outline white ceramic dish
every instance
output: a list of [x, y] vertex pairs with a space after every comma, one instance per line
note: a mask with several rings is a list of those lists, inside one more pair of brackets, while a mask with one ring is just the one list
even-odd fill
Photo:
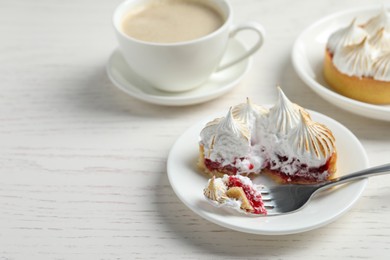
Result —
[[335, 92], [328, 86], [323, 77], [323, 62], [325, 51], [326, 42], [331, 33], [340, 28], [348, 25], [356, 16], [358, 23], [364, 23], [370, 18], [378, 14], [380, 10], [381, 6], [370, 7], [350, 10], [338, 13], [325, 17], [312, 25], [302, 32], [295, 42], [292, 53], [292, 60], [294, 68], [299, 76], [309, 87], [326, 100], [343, 109], [356, 114], [367, 117], [381, 120], [390, 121], [390, 105], [378, 105], [370, 104], [351, 99]]
[[[180, 136], [170, 151], [167, 163], [167, 171], [169, 180], [174, 191], [183, 203], [200, 216], [219, 225], [235, 230], [250, 233], [268, 235], [277, 235], [303, 232], [323, 226], [333, 221], [351, 208], [361, 195], [367, 183], [367, 179], [348, 184], [342, 188], [333, 190], [327, 194], [313, 198], [306, 207], [299, 211], [281, 216], [268, 216], [250, 217], [239, 214], [233, 214], [221, 208], [214, 207], [207, 202], [203, 195], [203, 189], [207, 183], [207, 177], [197, 169], [198, 148], [199, 134], [207, 122], [217, 117], [211, 116], [191, 127]], [[332, 119], [316, 112], [310, 111], [313, 119], [327, 125], [335, 135], [338, 152], [338, 174], [347, 173], [369, 167], [367, 155], [359, 140], [344, 126]]]
[[[246, 73], [250, 67], [252, 59], [249, 58], [228, 69], [212, 74], [210, 78], [206, 83], [199, 87], [190, 91], [175, 93], [161, 91], [154, 88], [137, 76], [129, 67], [122, 56], [119, 50], [115, 50], [111, 55], [108, 61], [106, 68], [109, 77], [116, 87], [133, 97], [146, 102], [161, 105], [176, 106], [191, 105], [208, 101], [218, 97], [226, 93], [235, 87]], [[224, 57], [220, 63], [223, 64], [232, 59], [240, 55], [246, 51], [245, 47], [237, 40], [231, 39]]]

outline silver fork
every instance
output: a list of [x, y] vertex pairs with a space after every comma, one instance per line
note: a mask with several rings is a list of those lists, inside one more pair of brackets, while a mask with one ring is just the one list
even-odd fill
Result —
[[316, 184], [303, 185], [295, 184], [278, 185], [273, 187], [265, 188], [261, 189], [261, 193], [264, 201], [264, 204], [268, 212], [267, 216], [278, 215], [295, 212], [305, 206], [310, 199], [315, 194], [326, 189], [342, 184], [353, 181], [382, 174], [390, 173], [390, 163], [387, 164], [370, 168], [346, 175], [327, 181]]

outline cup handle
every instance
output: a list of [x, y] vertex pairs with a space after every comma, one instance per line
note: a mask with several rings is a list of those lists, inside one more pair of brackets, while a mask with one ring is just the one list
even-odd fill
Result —
[[231, 38], [235, 37], [238, 32], [245, 30], [251, 30], [257, 33], [258, 37], [257, 41], [253, 46], [253, 47], [248, 50], [242, 55], [224, 64], [219, 66], [216, 70], [217, 72], [223, 70], [232, 66], [238, 63], [252, 55], [262, 46], [264, 42], [265, 32], [264, 28], [258, 23], [254, 22], [247, 22], [242, 24], [235, 26], [231, 29], [229, 34], [229, 38]]

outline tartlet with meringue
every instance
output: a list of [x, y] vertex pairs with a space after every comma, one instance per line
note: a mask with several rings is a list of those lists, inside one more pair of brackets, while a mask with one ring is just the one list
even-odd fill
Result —
[[376, 104], [390, 104], [390, 13], [383, 7], [380, 13], [363, 24], [358, 24], [356, 18], [346, 27], [340, 29], [331, 34], [327, 42], [324, 63], [324, 75], [325, 79], [330, 86], [339, 93], [347, 97], [364, 102]]
[[334, 177], [336, 170], [337, 153], [333, 134], [326, 126], [312, 120], [309, 113], [303, 108], [291, 102], [285, 95], [279, 87], [279, 95], [278, 102], [269, 109], [251, 103], [249, 99], [244, 103], [230, 108], [225, 117], [215, 119], [207, 124], [200, 133], [198, 167], [210, 176], [223, 177], [225, 174], [229, 176], [258, 174], [265, 173], [271, 176], [279, 183], [314, 183], [324, 181]]

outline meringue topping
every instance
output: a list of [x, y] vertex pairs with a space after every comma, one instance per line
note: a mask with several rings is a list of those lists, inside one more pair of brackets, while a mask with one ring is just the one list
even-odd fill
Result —
[[315, 122], [309, 119], [306, 115], [301, 112], [300, 116], [301, 120], [299, 126], [295, 130], [294, 134], [289, 137], [290, 144], [292, 149], [297, 152], [297, 154], [304, 158], [306, 154], [310, 154], [312, 159], [317, 159], [324, 163], [334, 151], [334, 143], [335, 139], [330, 130], [323, 125]]
[[359, 43], [367, 36], [367, 32], [356, 24], [356, 17], [350, 24], [349, 26], [340, 29], [335, 32], [330, 36], [327, 44], [327, 48], [330, 52], [334, 54], [340, 47], [351, 45]]
[[[253, 104], [249, 98], [247, 98], [247, 102], [245, 103], [240, 104], [234, 107], [233, 107], [232, 111], [233, 117], [237, 120], [241, 121], [245, 125], [247, 126], [250, 132], [252, 132], [254, 129], [256, 125], [258, 118], [268, 113], [268, 110], [260, 106]], [[252, 133], [251, 133], [251, 137], [253, 136]]]
[[232, 107], [231, 107], [228, 112], [228, 113], [224, 119], [219, 122], [218, 127], [218, 132], [227, 133], [232, 133], [234, 137], [238, 137], [238, 138], [242, 137], [248, 140], [250, 136], [248, 130], [248, 128], [243, 124], [234, 118], [232, 112]]
[[208, 157], [210, 157], [210, 153], [211, 153], [214, 142], [215, 135], [217, 126], [222, 119], [223, 118], [217, 118], [212, 121], [206, 124], [205, 128], [201, 131], [200, 136], [201, 139], [205, 150], [205, 155]]
[[270, 109], [268, 118], [270, 131], [274, 131], [278, 135], [285, 135], [289, 133], [291, 129], [292, 129], [298, 125], [300, 119], [299, 112], [302, 108], [295, 104], [290, 101], [283, 92], [280, 87], [277, 87], [278, 91], [278, 102]]
[[370, 36], [372, 36], [376, 34], [378, 30], [382, 29], [383, 28], [386, 30], [384, 31], [390, 32], [390, 15], [388, 11], [386, 10], [385, 6], [383, 6], [380, 13], [376, 16], [369, 20], [364, 26], [364, 28]]
[[374, 50], [375, 48], [376, 52], [374, 56], [380, 56], [380, 54], [390, 51], [390, 32], [385, 31], [385, 30], [386, 29], [382, 28], [371, 38], [370, 38], [369, 42], [373, 48]]
[[374, 62], [373, 67], [373, 78], [377, 80], [384, 81], [390, 81], [390, 51], [385, 54], [381, 56]]
[[[302, 164], [314, 168], [323, 166], [335, 151], [334, 138], [329, 129], [322, 125], [314, 122], [306, 110], [290, 101], [279, 87], [279, 101], [268, 111], [259, 109], [248, 100], [246, 104], [242, 104], [230, 109], [226, 117], [212, 121], [202, 130], [200, 144], [204, 146], [204, 153], [205, 159], [209, 159], [224, 166], [231, 166], [237, 169], [237, 173], [259, 173], [263, 168], [268, 167], [272, 170], [281, 171], [285, 174], [291, 176], [295, 174], [302, 168]], [[248, 134], [251, 127], [252, 135]]]
[[223, 182], [221, 178], [217, 178], [217, 180], [214, 175], [208, 182], [207, 186], [204, 190], [204, 195], [209, 199], [215, 201], [219, 203], [222, 203], [228, 199], [227, 194], [226, 196], [227, 189], [226, 185]]
[[227, 164], [234, 162], [237, 158], [241, 158], [249, 153], [250, 134], [248, 128], [241, 122], [233, 118], [232, 113], [232, 108], [230, 108], [226, 117], [211, 122], [201, 131], [201, 137], [205, 150], [205, 155], [214, 161], [218, 161]]
[[349, 75], [347, 76], [367, 77], [371, 76], [371, 71], [372, 65], [374, 61], [372, 55], [372, 49], [368, 42], [367, 38], [364, 38], [362, 42], [358, 44], [354, 45], [345, 46], [335, 53], [333, 60], [334, 65], [343, 73]]
[[[370, 19], [364, 25], [358, 25], [355, 18], [348, 27], [342, 28], [337, 31], [330, 36], [327, 43], [327, 48], [333, 55], [333, 63], [339, 71], [349, 76], [364, 77], [371, 77], [377, 80], [390, 81], [387, 66], [386, 55], [390, 50], [390, 14], [386, 9], [384, 5], [378, 15]], [[376, 64], [374, 69], [372, 64]]]

